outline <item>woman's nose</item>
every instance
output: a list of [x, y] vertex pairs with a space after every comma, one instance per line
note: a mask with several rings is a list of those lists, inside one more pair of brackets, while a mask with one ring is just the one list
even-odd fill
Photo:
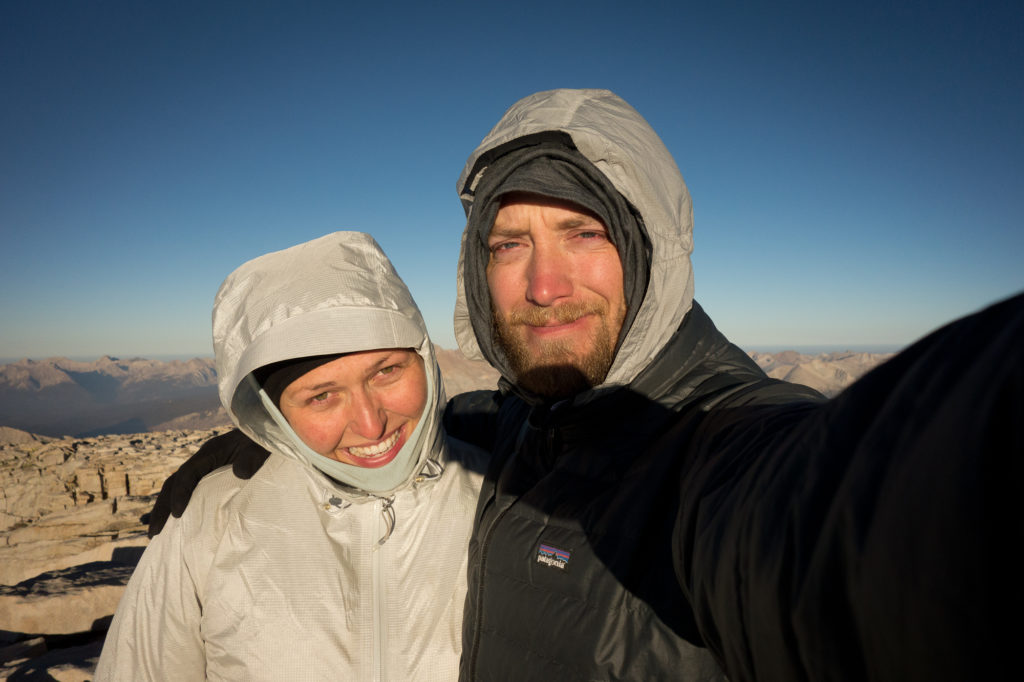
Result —
[[358, 391], [354, 396], [351, 404], [350, 425], [358, 435], [369, 440], [378, 440], [384, 436], [387, 420], [385, 412], [373, 397], [364, 391]]

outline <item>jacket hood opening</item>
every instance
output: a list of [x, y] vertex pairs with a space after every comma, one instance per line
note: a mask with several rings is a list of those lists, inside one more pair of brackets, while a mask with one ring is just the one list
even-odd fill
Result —
[[[441, 418], [446, 401], [440, 374], [424, 321], [408, 290], [379, 246], [369, 235], [356, 232], [338, 232], [277, 252], [267, 254], [240, 266], [222, 284], [213, 308], [214, 345], [221, 401], [236, 425], [259, 445], [323, 474], [345, 495], [386, 495], [413, 482], [424, 469], [426, 461], [443, 462], [444, 443]], [[406, 466], [397, 468], [398, 458], [376, 471], [344, 464], [310, 451], [284, 420], [272, 399], [263, 397], [260, 384], [251, 376], [255, 370], [284, 361], [386, 348], [412, 348], [421, 356], [427, 380], [427, 401], [417, 427], [403, 447]], [[384, 472], [378, 476], [353, 475], [352, 470]], [[348, 467], [339, 472], [333, 464]]]
[[642, 221], [636, 211], [593, 165], [577, 151], [564, 146], [561, 141], [544, 140], [535, 144], [516, 148], [506, 154], [494, 157], [476, 188], [476, 206], [469, 216], [466, 270], [466, 276], [471, 285], [467, 290], [469, 305], [476, 314], [471, 316], [474, 332], [487, 359], [506, 376], [513, 376], [513, 371], [505, 354], [494, 338], [490, 298], [486, 270], [489, 259], [488, 237], [504, 197], [514, 193], [567, 201], [597, 216], [607, 229], [622, 262], [626, 316], [616, 341], [616, 349], [626, 336], [645, 294], [649, 277], [650, 246]]
[[[458, 346], [467, 357], [486, 359], [502, 373], [504, 388], [516, 384], [514, 374], [493, 339], [489, 293], [485, 275], [486, 239], [502, 195], [515, 188], [573, 201], [605, 217], [609, 209], [595, 210], [594, 203], [625, 207], [611, 209], [622, 220], [609, 219], [606, 225], [622, 259], [627, 311], [614, 360], [604, 382], [596, 390], [629, 384], [673, 335], [693, 303], [693, 278], [689, 255], [692, 250], [692, 211], [688, 190], [671, 155], [653, 129], [632, 107], [608, 90], [554, 90], [532, 94], [513, 105], [469, 157], [457, 185], [467, 217], [460, 255], [455, 323]], [[583, 201], [546, 190], [543, 184], [515, 181], [504, 187], [504, 180], [534, 159], [550, 157], [576, 181], [591, 198]], [[573, 400], [587, 400], [592, 391], [575, 396]]]

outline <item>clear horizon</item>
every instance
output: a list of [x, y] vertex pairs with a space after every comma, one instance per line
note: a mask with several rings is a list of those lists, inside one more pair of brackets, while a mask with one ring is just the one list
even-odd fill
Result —
[[353, 7], [334, 2], [82, 3], [42, 1], [0, 3], [0, 87], [9, 106], [0, 108], [0, 358], [210, 355], [209, 307], [223, 277], [247, 259], [340, 229], [368, 231], [381, 243], [418, 301], [435, 344], [455, 349], [452, 326], [458, 246], [464, 219], [454, 186], [466, 157], [510, 104], [531, 92], [558, 87], [609, 88], [626, 99], [653, 125], [675, 157], [694, 199], [696, 298], [728, 338], [744, 349], [803, 347], [902, 347], [953, 319], [1024, 290], [1024, 41], [1024, 6], [1020, 2], [899, 4], [785, 2], [753, 7], [657, 2], [475, 3], [400, 3]]
[[[213, 353], [205, 354], [165, 354], [161, 355], [131, 354], [120, 355], [114, 354], [86, 355], [67, 355], [36, 357], [0, 357], [0, 365], [11, 364], [27, 359], [37, 362], [57, 358], [63, 358], [77, 362], [94, 362], [103, 357], [111, 357], [121, 361], [136, 358], [166, 362], [175, 361], [187, 361], [195, 358], [202, 359], [213, 359]], [[894, 353], [900, 351], [902, 346], [869, 345], [840, 346], [774, 346], [750, 348], [742, 348], [747, 352], [776, 353], [787, 351], [795, 351], [802, 354], [811, 355], [838, 352], [871, 353]], [[447, 350], [458, 350], [455, 348], [446, 348], [441, 346]]]

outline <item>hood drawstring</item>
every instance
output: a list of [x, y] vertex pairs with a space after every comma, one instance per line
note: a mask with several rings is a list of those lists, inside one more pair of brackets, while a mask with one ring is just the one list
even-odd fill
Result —
[[396, 525], [396, 515], [393, 507], [394, 501], [394, 496], [384, 498], [378, 498], [382, 504], [381, 512], [384, 518], [387, 529], [385, 535], [378, 540], [377, 545], [381, 546], [391, 537]]

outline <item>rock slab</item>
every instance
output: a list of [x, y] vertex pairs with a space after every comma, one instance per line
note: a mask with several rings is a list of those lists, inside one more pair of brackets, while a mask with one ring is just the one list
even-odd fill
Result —
[[8, 428], [0, 432], [0, 636], [0, 680], [30, 679], [91, 680], [105, 632], [129, 578], [148, 541], [143, 515], [151, 510], [162, 482], [208, 439], [227, 430], [223, 427], [198, 431], [176, 430], [126, 435], [55, 439], [36, 437]]

